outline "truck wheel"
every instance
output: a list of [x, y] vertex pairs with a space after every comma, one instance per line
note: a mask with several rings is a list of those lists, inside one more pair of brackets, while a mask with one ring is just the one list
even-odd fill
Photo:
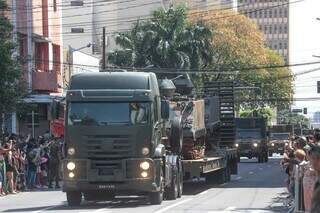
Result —
[[222, 169], [221, 169], [217, 171], [218, 173], [217, 172], [218, 177], [217, 182], [219, 184], [224, 184], [226, 181], [226, 172], [227, 172], [226, 168]]
[[265, 162], [268, 162], [268, 158], [269, 160], [268, 155], [266, 152], [265, 157]]
[[179, 179], [178, 175], [178, 171], [174, 169], [172, 169], [172, 174], [173, 172], [171, 183], [169, 187], [167, 188], [166, 188], [165, 192], [166, 196], [165, 197], [169, 200], [174, 200], [178, 197], [179, 187], [178, 179]]
[[66, 193], [67, 197], [67, 201], [69, 206], [79, 206], [81, 204], [82, 196], [81, 192], [68, 192]]
[[182, 150], [183, 142], [183, 130], [181, 117], [175, 117], [172, 122], [170, 130], [170, 146], [172, 147], [172, 151], [177, 154], [180, 154]]
[[163, 199], [163, 191], [158, 191], [160, 192], [150, 192], [149, 196], [149, 200], [152, 205], [160, 205], [162, 203]]
[[178, 198], [182, 197], [183, 191], [183, 170], [180, 162], [179, 176], [178, 181]]
[[217, 184], [217, 176], [216, 172], [210, 172], [205, 175], [205, 176], [207, 184], [208, 184], [212, 185]]

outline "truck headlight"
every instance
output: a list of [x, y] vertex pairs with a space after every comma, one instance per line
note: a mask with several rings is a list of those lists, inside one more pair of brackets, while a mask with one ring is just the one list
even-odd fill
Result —
[[67, 151], [70, 156], [71, 154], [71, 156], [75, 154], [75, 149], [72, 147], [68, 148], [68, 151]]
[[142, 154], [146, 156], [146, 154], [147, 156], [150, 152], [149, 148], [145, 147], [143, 148], [142, 149]]
[[144, 171], [144, 172], [141, 173], [141, 177], [144, 178], [146, 178], [148, 175], [148, 173]]
[[73, 171], [75, 168], [76, 167], [74, 162], [69, 162], [67, 165], [67, 169], [71, 171]]
[[272, 142], [271, 146], [275, 146], [274, 142], [273, 144]]
[[258, 144], [256, 143], [253, 144], [254, 147], [258, 147]]
[[239, 144], [237, 143], [236, 142], [235, 147], [239, 147]]
[[144, 170], [148, 170], [150, 167], [150, 163], [146, 161], [141, 163], [140, 164], [140, 168]]
[[71, 172], [68, 174], [69, 178], [74, 178], [75, 176], [76, 175], [72, 172]]
[[285, 143], [285, 146], [288, 146], [288, 143]]

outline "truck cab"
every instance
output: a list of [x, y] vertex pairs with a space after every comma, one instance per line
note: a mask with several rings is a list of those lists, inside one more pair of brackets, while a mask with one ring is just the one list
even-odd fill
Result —
[[293, 135], [293, 125], [274, 125], [269, 127], [269, 132], [268, 130], [269, 138], [269, 156], [271, 156], [274, 154], [272, 153], [277, 153], [283, 155], [285, 147], [285, 146], [289, 144], [290, 137], [294, 136]]
[[261, 118], [235, 118], [236, 130], [236, 142], [235, 146], [237, 147], [238, 151], [239, 157], [246, 157], [250, 159], [256, 157], [259, 163], [268, 162], [268, 147], [267, 140], [266, 123], [265, 119]]
[[109, 199], [118, 194], [130, 195], [135, 194], [147, 195], [152, 204], [160, 204], [163, 199], [164, 192], [180, 195], [178, 184], [180, 184], [175, 172], [182, 170], [179, 163], [179, 156], [174, 154], [167, 149], [163, 141], [166, 137], [164, 124], [163, 120], [169, 118], [169, 105], [161, 101], [157, 79], [154, 73], [120, 72], [106, 73], [84, 73], [73, 76], [66, 97], [65, 130], [65, 140], [66, 158], [63, 163], [63, 191], [67, 193], [67, 200], [70, 206], [80, 205], [83, 194], [85, 200]]

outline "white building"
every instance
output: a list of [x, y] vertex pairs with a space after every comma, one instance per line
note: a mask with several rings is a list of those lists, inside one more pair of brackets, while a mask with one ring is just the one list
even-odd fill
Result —
[[85, 46], [89, 43], [94, 43], [92, 48], [83, 49], [82, 52], [90, 54], [96, 54], [100, 55], [102, 48], [101, 44], [102, 32], [102, 28], [106, 26], [107, 44], [107, 52], [114, 50], [116, 46], [113, 40], [113, 35], [117, 32], [125, 31], [131, 28], [134, 23], [138, 20], [144, 20], [149, 18], [152, 12], [160, 8], [166, 9], [172, 5], [178, 5], [182, 4], [191, 9], [198, 9], [202, 10], [224, 8], [236, 9], [237, 0], [114, 0], [108, 1], [86, 0], [74, 0], [66, 2], [63, 9], [63, 16], [62, 20], [63, 26], [63, 38], [64, 48], [66, 49], [70, 46], [76, 49]]
[[[320, 55], [320, 23], [317, 19], [320, 15], [319, 9], [320, 7], [320, 1], [318, 0], [298, 1], [290, 0], [290, 13], [289, 17], [290, 21], [289, 30], [290, 37], [289, 42], [289, 64], [294, 64], [314, 62], [319, 62], [320, 59], [312, 56], [316, 55]], [[295, 93], [294, 97], [297, 101], [294, 102], [294, 108], [308, 108], [308, 114], [311, 118], [314, 112], [319, 111], [320, 105], [320, 96], [317, 92], [317, 81], [320, 81], [320, 64], [312, 64], [314, 65], [302, 66], [292, 66], [291, 69], [296, 76], [294, 85]]]

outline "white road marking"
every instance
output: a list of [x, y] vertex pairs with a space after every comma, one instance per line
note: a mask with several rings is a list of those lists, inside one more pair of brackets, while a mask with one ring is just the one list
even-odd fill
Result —
[[254, 174], [254, 172], [249, 172], [250, 175]]
[[187, 202], [192, 200], [192, 198], [188, 198], [188, 199], [183, 200], [179, 202], [173, 204], [158, 210], [158, 211], [153, 212], [155, 213], [162, 213], [168, 211], [168, 210], [180, 205]]
[[32, 213], [38, 213], [48, 210], [58, 207], [56, 206], [53, 206], [45, 208], [35, 211], [30, 212]]
[[101, 213], [111, 213], [111, 211], [110, 211], [106, 208], [101, 208], [103, 209], [98, 209], [94, 211], [93, 210], [91, 211], [82, 211], [78, 213], [94, 213], [92, 212]]
[[260, 167], [259, 170], [263, 170], [264, 169]]
[[223, 210], [226, 211], [232, 211], [236, 210], [236, 207], [230, 206], [231, 207], [227, 207], [226, 209]]
[[199, 195], [203, 195], [208, 193], [208, 191], [204, 191], [200, 193], [199, 194]]

